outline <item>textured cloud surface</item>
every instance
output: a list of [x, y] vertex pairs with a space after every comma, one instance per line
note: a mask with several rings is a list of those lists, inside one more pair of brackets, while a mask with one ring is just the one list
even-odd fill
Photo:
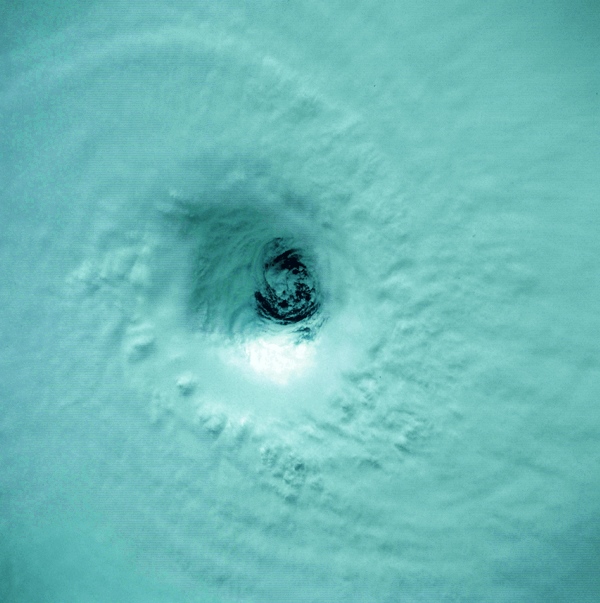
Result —
[[599, 75], [598, 11], [524, 8], [508, 1], [489, 9], [472, 2], [406, 7], [393, 3], [273, 3], [217, 2], [200, 9], [183, 2], [87, 9], [15, 10], [7, 16], [0, 71], [0, 293], [3, 310], [0, 326], [0, 600], [22, 603], [57, 601], [374, 601], [595, 601], [597, 596], [600, 393], [598, 293]]

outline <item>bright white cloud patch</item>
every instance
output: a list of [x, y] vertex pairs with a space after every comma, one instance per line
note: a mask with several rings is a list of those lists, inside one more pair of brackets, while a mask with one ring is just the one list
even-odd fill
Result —
[[253, 370], [257, 373], [276, 383], [284, 385], [291, 381], [295, 376], [302, 377], [314, 362], [314, 349], [309, 343], [301, 342], [296, 342], [288, 336], [274, 336], [261, 338], [246, 343], [244, 347], [248, 362]]

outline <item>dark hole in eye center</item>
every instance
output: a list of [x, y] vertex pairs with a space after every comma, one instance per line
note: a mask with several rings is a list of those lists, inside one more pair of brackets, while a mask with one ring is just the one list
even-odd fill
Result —
[[281, 240], [275, 240], [272, 245], [275, 249], [275, 253], [263, 261], [261, 282], [259, 288], [255, 293], [258, 314], [264, 318], [280, 324], [289, 324], [298, 323], [307, 319], [314, 315], [319, 306], [318, 297], [318, 288], [316, 279], [307, 266], [300, 251], [296, 249], [288, 249], [281, 252]]

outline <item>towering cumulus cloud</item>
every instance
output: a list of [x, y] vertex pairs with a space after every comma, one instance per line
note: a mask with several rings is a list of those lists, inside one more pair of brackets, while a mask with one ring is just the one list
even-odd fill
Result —
[[0, 601], [19, 603], [62, 601], [227, 602], [589, 602], [597, 595], [598, 433], [598, 243], [595, 198], [598, 189], [597, 46], [586, 43], [586, 18], [513, 3], [449, 2], [434, 7], [390, 2], [157, 2], [117, 2], [78, 13], [47, 7], [8, 10], [0, 50], [0, 328]]

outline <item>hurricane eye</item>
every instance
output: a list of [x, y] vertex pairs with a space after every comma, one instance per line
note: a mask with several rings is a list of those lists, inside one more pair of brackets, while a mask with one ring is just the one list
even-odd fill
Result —
[[264, 319], [283, 325], [305, 322], [315, 315], [320, 307], [320, 296], [318, 280], [314, 271], [302, 250], [294, 247], [286, 247], [286, 242], [282, 239], [275, 239], [265, 246], [259, 274], [255, 296], [257, 313]]

